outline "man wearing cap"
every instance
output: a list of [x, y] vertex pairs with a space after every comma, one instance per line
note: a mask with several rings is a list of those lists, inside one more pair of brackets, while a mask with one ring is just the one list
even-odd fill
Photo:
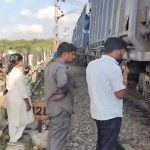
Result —
[[122, 120], [123, 100], [123, 99], [127, 97], [126, 89], [127, 81], [128, 70], [126, 67], [122, 74], [121, 68], [120, 67], [117, 61], [118, 60], [122, 59], [126, 49], [126, 44], [122, 39], [115, 37], [111, 37], [106, 40], [104, 47], [104, 51], [102, 57], [93, 61], [88, 64], [86, 71], [86, 78], [88, 86], [88, 90], [90, 98], [91, 103], [90, 107], [91, 111], [91, 115], [92, 117], [96, 122], [97, 127], [98, 131], [98, 136], [96, 150], [115, 150], [115, 149], [117, 145], [117, 141], [119, 134]]
[[49, 118], [50, 122], [48, 141], [48, 150], [66, 150], [66, 140], [67, 136], [70, 126], [71, 119], [71, 115], [74, 111], [73, 102], [74, 97], [73, 94], [74, 83], [72, 78], [68, 70], [68, 68], [66, 64], [71, 63], [74, 61], [77, 48], [72, 44], [65, 42], [64, 42], [59, 45], [57, 52], [57, 58], [47, 65], [45, 71], [44, 78], [45, 86], [44, 84], [45, 94], [45, 98], [47, 101], [47, 114]]

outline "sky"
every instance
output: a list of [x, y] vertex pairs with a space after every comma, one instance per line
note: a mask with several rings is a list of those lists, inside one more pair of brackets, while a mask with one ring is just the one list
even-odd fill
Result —
[[[15, 40], [24, 39], [28, 40], [35, 39], [44, 39], [53, 38], [54, 36], [54, 0], [0, 0], [0, 39], [4, 39]], [[59, 38], [61, 39], [66, 38], [70, 39], [72, 35], [72, 32], [83, 8], [87, 1], [88, 0], [65, 0], [65, 2], [59, 2], [58, 4], [60, 8], [66, 15], [60, 19], [59, 20]]]

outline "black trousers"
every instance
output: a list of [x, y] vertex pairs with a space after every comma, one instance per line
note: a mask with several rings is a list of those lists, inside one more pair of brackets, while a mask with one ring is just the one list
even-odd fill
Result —
[[121, 117], [116, 117], [118, 118], [114, 118], [109, 120], [102, 121], [98, 120], [95, 120], [96, 122], [97, 127], [98, 131], [98, 136], [96, 150], [115, 150], [116, 147], [118, 143], [117, 143], [120, 130], [122, 119]]

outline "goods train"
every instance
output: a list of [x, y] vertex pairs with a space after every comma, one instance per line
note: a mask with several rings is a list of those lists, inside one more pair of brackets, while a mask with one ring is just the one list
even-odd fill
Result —
[[85, 6], [77, 22], [73, 31], [72, 41], [79, 49], [78, 53], [79, 59], [78, 58], [79, 63], [87, 64], [90, 61], [99, 57], [101, 57], [104, 43], [108, 37], [120, 37], [127, 42], [129, 51], [127, 53], [126, 57], [129, 61], [130, 75], [136, 82], [139, 90], [144, 96], [146, 101], [150, 107], [150, 0], [90, 0]]

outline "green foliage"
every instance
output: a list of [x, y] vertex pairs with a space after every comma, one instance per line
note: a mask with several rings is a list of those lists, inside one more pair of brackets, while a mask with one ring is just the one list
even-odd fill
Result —
[[39, 39], [35, 39], [33, 40], [17, 40], [13, 41], [7, 40], [1, 40], [0, 43], [0, 50], [6, 51], [11, 50], [16, 50], [14, 51], [19, 52], [22, 53], [20, 52], [36, 51], [52, 51], [53, 49], [53, 40], [51, 39], [47, 40]]

